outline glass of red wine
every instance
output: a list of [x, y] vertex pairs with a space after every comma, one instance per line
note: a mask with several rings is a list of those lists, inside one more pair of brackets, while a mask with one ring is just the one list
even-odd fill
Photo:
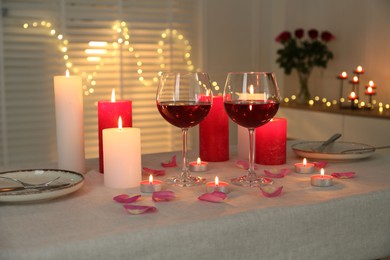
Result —
[[264, 184], [272, 184], [272, 180], [257, 175], [254, 169], [254, 137], [255, 129], [269, 122], [274, 116], [278, 110], [280, 101], [280, 93], [274, 73], [262, 72], [230, 72], [228, 74], [224, 89], [223, 97], [225, 110], [230, 118], [237, 124], [243, 127], [248, 128], [249, 132], [249, 167], [246, 175], [231, 180], [233, 184], [250, 187], [258, 186]]
[[187, 153], [187, 133], [190, 128], [200, 123], [207, 115], [211, 109], [212, 101], [212, 97], [211, 84], [207, 73], [200, 72], [190, 73], [169, 72], [167, 73], [162, 73], [159, 79], [159, 84], [157, 92], [156, 101], [157, 107], [163, 118], [171, 124], [182, 129], [182, 169], [180, 175], [176, 177], [168, 178], [167, 183], [182, 187], [195, 186], [203, 183], [207, 180], [202, 177], [197, 177], [191, 176], [188, 168]]

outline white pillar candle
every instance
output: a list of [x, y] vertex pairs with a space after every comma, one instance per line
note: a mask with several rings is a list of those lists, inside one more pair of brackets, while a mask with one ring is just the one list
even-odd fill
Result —
[[66, 76], [54, 76], [54, 83], [55, 104], [56, 122], [57, 143], [58, 163], [58, 168], [68, 170], [84, 173], [85, 171], [84, 135], [83, 103], [82, 80], [80, 76], [69, 76], [69, 72], [67, 71]]
[[103, 156], [104, 160], [104, 185], [111, 188], [127, 188], [136, 187], [140, 185], [142, 171], [141, 166], [141, 153], [140, 128], [123, 128], [120, 126], [117, 128], [108, 128], [103, 130], [103, 142], [104, 152]]

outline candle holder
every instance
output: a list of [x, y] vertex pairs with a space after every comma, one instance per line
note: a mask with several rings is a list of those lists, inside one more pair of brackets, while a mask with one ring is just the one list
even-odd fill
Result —
[[189, 165], [189, 170], [193, 172], [203, 172], [208, 170], [208, 163], [203, 161], [202, 162], [200, 158], [198, 158], [197, 161], [190, 162]]
[[372, 80], [364, 87], [366, 88], [365, 93], [369, 98], [370, 109], [373, 109], [373, 105], [372, 98], [373, 95], [376, 95], [376, 85]]
[[311, 178], [311, 184], [312, 186], [321, 187], [328, 187], [333, 186], [333, 177], [329, 175], [325, 175], [324, 173], [324, 169], [322, 167], [321, 172], [321, 174], [312, 175]]
[[207, 182], [206, 185], [206, 189], [208, 193], [210, 193], [216, 191], [227, 193], [229, 193], [229, 185], [227, 182], [219, 181], [218, 176], [216, 176], [214, 182]]
[[339, 101], [340, 101], [339, 104], [340, 108], [342, 108], [342, 104], [341, 99], [342, 101], [344, 91], [343, 90], [343, 84], [344, 80], [348, 79], [348, 75], [345, 71], [343, 72], [337, 76], [337, 79], [341, 80], [340, 81], [340, 86]]

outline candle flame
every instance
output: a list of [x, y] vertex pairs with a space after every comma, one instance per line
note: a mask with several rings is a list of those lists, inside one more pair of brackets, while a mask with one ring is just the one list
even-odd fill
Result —
[[359, 81], [359, 78], [356, 76], [353, 77], [353, 82], [356, 83]]
[[369, 93], [372, 93], [373, 91], [372, 85], [371, 87], [370, 85], [367, 89], [368, 94]]
[[348, 75], [345, 71], [341, 73], [341, 76], [344, 78], [346, 78]]
[[253, 107], [252, 109], [252, 105], [249, 105], [249, 110], [252, 111]]
[[201, 164], [201, 160], [200, 157], [198, 157], [197, 162], [198, 166], [199, 165]]
[[118, 120], [118, 129], [121, 130], [122, 130], [122, 120], [121, 115]]
[[356, 71], [358, 72], [362, 72], [363, 70], [362, 66], [357, 66]]
[[153, 176], [154, 175], [150, 174], [149, 179], [149, 184], [153, 184]]
[[215, 185], [218, 186], [219, 184], [219, 179], [217, 175], [215, 178]]
[[305, 157], [303, 160], [303, 166], [306, 166], [307, 162], [307, 159]]
[[356, 97], [356, 93], [355, 92], [351, 92], [350, 95], [351, 98], [355, 98]]
[[115, 96], [115, 90], [113, 87], [111, 95], [111, 102], [115, 102], [116, 101]]
[[69, 74], [69, 70], [67, 68], [66, 73], [66, 77], [67, 77], [71, 76]]
[[324, 173], [324, 168], [321, 168], [320, 173], [321, 177], [323, 177], [325, 172]]
[[253, 85], [250, 85], [249, 90], [250, 94], [254, 94], [254, 89]]
[[372, 87], [376, 84], [371, 80], [370, 82], [369, 80], [369, 86]]

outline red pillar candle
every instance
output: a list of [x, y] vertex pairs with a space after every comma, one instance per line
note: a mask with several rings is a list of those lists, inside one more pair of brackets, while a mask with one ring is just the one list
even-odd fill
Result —
[[109, 128], [113, 128], [117, 127], [118, 123], [118, 118], [121, 117], [122, 119], [122, 123], [123, 127], [132, 127], [132, 101], [126, 100], [115, 100], [115, 92], [113, 88], [112, 94], [111, 101], [98, 101], [98, 127], [99, 149], [99, 169], [101, 173], [104, 173], [103, 147], [102, 133], [103, 129]]
[[268, 165], [280, 165], [286, 163], [286, 150], [287, 128], [287, 123], [286, 119], [282, 118], [273, 118], [270, 122], [260, 127], [256, 128], [255, 135], [255, 163], [259, 164]]
[[199, 141], [200, 157], [203, 161], [214, 162], [224, 161], [229, 160], [229, 124], [228, 117], [224, 109], [223, 98], [222, 96], [214, 96], [213, 99], [212, 107], [209, 113], [205, 119], [200, 123], [199, 128]]

